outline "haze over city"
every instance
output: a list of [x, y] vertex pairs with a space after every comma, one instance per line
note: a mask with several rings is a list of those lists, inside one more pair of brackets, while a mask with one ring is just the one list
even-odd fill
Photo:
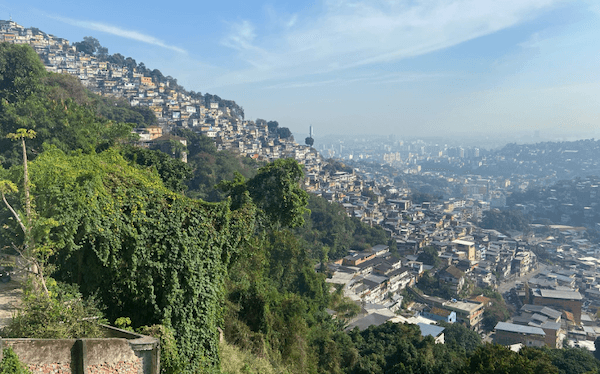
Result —
[[133, 3], [111, 1], [74, 3], [61, 1], [45, 2], [35, 0], [24, 3], [0, 1], [0, 18], [11, 18], [25, 27], [35, 27], [74, 42], [92, 35], [112, 53], [121, 53], [175, 78], [187, 89], [212, 94], [235, 101], [244, 108], [247, 119], [277, 120], [301, 139], [307, 135], [309, 124], [314, 126], [316, 136], [338, 133], [353, 134], [395, 134], [401, 136], [522, 134], [532, 139], [598, 137], [599, 91], [598, 39], [600, 8], [595, 2], [539, 0], [502, 1], [322, 1], [309, 5], [299, 2], [228, 1], [199, 3], [182, 1]]

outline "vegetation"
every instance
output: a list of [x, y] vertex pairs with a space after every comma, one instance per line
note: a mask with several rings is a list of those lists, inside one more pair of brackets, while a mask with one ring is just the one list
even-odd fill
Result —
[[143, 326], [137, 330], [139, 333], [157, 338], [160, 340], [160, 363], [161, 373], [166, 374], [174, 374], [179, 373], [184, 369], [186, 361], [184, 359], [179, 353], [177, 342], [175, 338], [174, 330], [172, 328], [162, 325], [154, 325], [150, 326]]
[[331, 204], [324, 198], [309, 194], [308, 201], [308, 210], [305, 214], [305, 224], [295, 230], [306, 242], [311, 251], [311, 256], [316, 259], [323, 260], [329, 259], [334, 260], [339, 259], [347, 255], [349, 250], [363, 250], [379, 244], [388, 244], [391, 249], [395, 249], [395, 241], [391, 240], [390, 235], [379, 226], [371, 227], [358, 219], [348, 217], [343, 207], [339, 204]]
[[487, 289], [483, 291], [483, 295], [491, 299], [491, 305], [486, 307], [483, 318], [482, 323], [482, 327], [487, 331], [493, 331], [493, 330], [498, 322], [503, 322], [509, 319], [510, 313], [504, 300], [500, 293]]
[[229, 261], [252, 230], [254, 211], [244, 206], [235, 212], [230, 211], [228, 202], [211, 205], [175, 194], [166, 189], [157, 175], [132, 167], [115, 151], [109, 150], [96, 155], [80, 155], [68, 156], [56, 149], [49, 149], [31, 164], [34, 188], [33, 195], [45, 197], [36, 204], [41, 217], [52, 217], [58, 223], [48, 236], [60, 249], [53, 259], [57, 267], [56, 276], [63, 281], [78, 283], [84, 296], [97, 293], [106, 307], [108, 318], [112, 320], [122, 316], [131, 317], [133, 327], [162, 323], [176, 330], [180, 352], [188, 358], [192, 367], [197, 367], [201, 362], [216, 365], [220, 300], [223, 294], [223, 283]]
[[131, 139], [132, 124], [116, 122], [97, 116], [93, 107], [85, 104], [85, 100], [73, 98], [70, 94], [77, 91], [73, 82], [63, 78], [53, 79], [58, 75], [47, 73], [37, 55], [30, 46], [1, 43], [0, 48], [0, 161], [5, 168], [22, 163], [22, 157], [18, 148], [12, 146], [11, 141], [5, 137], [21, 128], [36, 131], [36, 137], [28, 141], [27, 155], [30, 160], [43, 151], [42, 144], [51, 144], [64, 151], [68, 151], [78, 149], [85, 153], [101, 151], [120, 142]]
[[423, 248], [423, 250], [419, 255], [417, 259], [419, 261], [423, 262], [424, 264], [433, 266], [435, 268], [439, 268], [441, 265], [441, 261], [435, 248], [431, 246], [426, 246], [428, 247]]
[[[477, 334], [458, 325], [446, 326], [447, 345], [435, 344], [432, 337], [422, 337], [417, 326], [389, 323], [364, 330], [344, 331], [345, 320], [359, 312], [358, 306], [343, 297], [341, 289], [331, 289], [323, 273], [314, 271], [316, 263], [343, 257], [351, 249], [363, 249], [378, 244], [393, 244], [385, 230], [370, 227], [346, 215], [344, 208], [305, 193], [300, 187], [302, 169], [294, 160], [280, 160], [257, 169], [257, 163], [217, 151], [211, 140], [186, 130], [174, 134], [188, 139], [189, 166], [156, 151], [131, 148], [125, 144], [133, 125], [122, 122], [142, 120], [126, 110], [108, 110], [106, 102], [87, 95], [71, 79], [47, 74], [30, 47], [0, 44], [0, 158], [0, 190], [5, 204], [0, 211], [3, 229], [0, 233], [0, 248], [9, 251], [36, 243], [38, 260], [47, 275], [47, 294], [33, 286], [27, 290], [23, 307], [5, 332], [8, 336], [57, 337], [96, 336], [97, 322], [103, 318], [161, 339], [161, 362], [165, 373], [191, 372], [356, 373], [417, 373], [598, 372], [598, 362], [589, 354], [575, 350], [523, 349], [519, 354], [498, 346], [482, 345]], [[434, 278], [425, 273], [419, 287], [440, 290]], [[176, 85], [174, 80], [138, 64], [137, 69]], [[340, 163], [330, 162], [330, 170], [353, 170]], [[83, 48], [100, 50], [93, 40], [84, 39]], [[281, 132], [277, 122], [264, 122], [277, 133]], [[22, 142], [15, 144], [4, 138], [11, 133]], [[332, 319], [325, 308], [337, 310], [339, 319]], [[436, 264], [434, 253], [427, 249], [428, 262]], [[35, 132], [38, 136], [27, 140], [23, 158], [24, 137]], [[219, 327], [223, 332], [227, 343], [219, 344]], [[214, 101], [221, 98], [206, 94], [203, 98]]]
[[223, 374], [285, 374], [290, 372], [287, 368], [275, 365], [272, 364], [267, 358], [254, 355], [253, 353], [247, 350], [243, 350], [234, 345], [225, 342], [220, 344], [220, 352], [222, 365], [221, 370]]
[[58, 283], [50, 279], [48, 283], [51, 294], [49, 298], [44, 294], [36, 291], [29, 284], [22, 301], [22, 308], [17, 311], [9, 325], [2, 332], [3, 337], [16, 338], [42, 338], [46, 339], [87, 338], [101, 337], [102, 333], [99, 323], [106, 323], [96, 299], [92, 297], [84, 299], [78, 291], [76, 286]]
[[187, 195], [194, 198], [200, 198], [206, 201], [216, 202], [225, 199], [225, 193], [215, 186], [222, 180], [233, 180], [236, 172], [240, 174], [245, 178], [250, 178], [255, 175], [259, 164], [251, 158], [245, 157], [240, 157], [229, 151], [218, 151], [212, 139], [200, 134], [195, 133], [188, 129], [176, 129], [173, 134], [187, 139], [188, 159], [188, 164], [192, 172], [192, 176], [184, 181], [187, 187]]
[[450, 288], [448, 284], [441, 282], [439, 282], [436, 276], [431, 274], [429, 271], [425, 271], [417, 284], [418, 289], [422, 290], [425, 294], [440, 297], [446, 299], [450, 299], [456, 296]]
[[519, 211], [515, 210], [510, 210], [502, 211], [497, 209], [493, 209], [484, 212], [483, 218], [479, 224], [480, 227], [488, 229], [495, 229], [504, 233], [511, 231], [520, 231], [525, 233], [530, 231], [529, 224], [530, 220]]
[[30, 374], [31, 372], [24, 364], [20, 362], [18, 357], [15, 353], [11, 347], [3, 349], [3, 357], [0, 363], [0, 374]]

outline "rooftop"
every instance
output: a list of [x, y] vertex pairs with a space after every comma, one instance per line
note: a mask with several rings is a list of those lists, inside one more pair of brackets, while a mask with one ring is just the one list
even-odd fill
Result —
[[428, 324], [420, 322], [416, 325], [418, 325], [421, 331], [421, 335], [424, 336], [429, 336], [429, 335], [435, 338], [436, 337], [440, 335], [445, 329], [444, 327], [435, 325]]
[[548, 298], [556, 299], [573, 300], [582, 300], [582, 297], [580, 293], [576, 291], [562, 291], [542, 289], [537, 289], [539, 290], [534, 290], [534, 296]]
[[484, 306], [482, 303], [463, 301], [456, 301], [454, 302], [446, 302], [444, 303], [444, 307], [452, 310], [456, 310], [464, 312], [470, 313]]
[[545, 332], [541, 328], [528, 326], [519, 325], [510, 323], [502, 322], [498, 322], [494, 330], [498, 330], [510, 332], [522, 334], [532, 334], [545, 336]]

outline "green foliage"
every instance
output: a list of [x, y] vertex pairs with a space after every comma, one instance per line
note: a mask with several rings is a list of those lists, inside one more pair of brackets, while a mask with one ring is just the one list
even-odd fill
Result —
[[301, 189], [299, 184], [304, 175], [300, 165], [293, 159], [279, 159], [259, 169], [257, 175], [247, 181], [239, 172], [234, 181], [223, 181], [218, 186], [233, 198], [234, 208], [246, 202], [246, 192], [252, 200], [264, 215], [263, 224], [278, 227], [294, 227], [301, 226], [304, 222], [303, 214], [307, 211], [308, 193]]
[[492, 331], [495, 327], [498, 322], [502, 322], [508, 320], [510, 317], [510, 313], [507, 308], [504, 302], [493, 301], [491, 306], [486, 307], [482, 321], [482, 327], [487, 331]]
[[423, 275], [419, 280], [417, 284], [418, 289], [422, 290], [426, 294], [440, 297], [445, 299], [449, 299], [455, 296], [452, 292], [448, 284], [440, 283], [437, 278], [433, 275], [431, 275], [429, 271], [425, 271]]
[[47, 237], [59, 250], [53, 260], [57, 267], [56, 276], [65, 281], [79, 284], [84, 296], [96, 292], [107, 308], [107, 315], [111, 320], [124, 315], [131, 316], [133, 327], [168, 322], [175, 330], [180, 351], [188, 360], [187, 370], [197, 370], [201, 364], [214, 368], [218, 365], [218, 337], [217, 326], [222, 317], [220, 303], [223, 293], [223, 282], [230, 259], [242, 246], [248, 235], [253, 232], [254, 212], [251, 207], [243, 206], [231, 213], [227, 202], [215, 205], [191, 200], [166, 189], [157, 175], [131, 166], [115, 151], [110, 150], [99, 154], [68, 156], [56, 149], [49, 149], [31, 163], [32, 195], [45, 197], [36, 201], [36, 209], [40, 217], [52, 217], [58, 224], [48, 232]]
[[223, 374], [284, 374], [290, 372], [282, 365], [274, 365], [266, 358], [252, 354], [250, 351], [241, 349], [225, 342], [220, 344], [220, 349], [222, 366], [221, 370]]
[[550, 357], [552, 363], [558, 370], [558, 374], [573, 374], [596, 373], [600, 372], [600, 361], [598, 361], [592, 353], [585, 349], [564, 347], [563, 349], [543, 349], [544, 353]]
[[530, 222], [528, 218], [523, 215], [520, 211], [516, 210], [501, 211], [496, 209], [492, 209], [484, 212], [484, 216], [480, 223], [480, 227], [488, 229], [494, 229], [505, 233], [511, 230], [526, 232], [530, 231], [529, 224]]
[[600, 360], [600, 337], [597, 337], [594, 341], [594, 345], [596, 349], [595, 349], [594, 353], [594, 357], [599, 360]]
[[268, 127], [268, 128], [269, 133], [276, 133], [278, 129], [279, 125], [280, 124], [276, 121], [269, 121], [267, 122], [263, 120], [259, 119], [257, 119], [256, 123], [258, 124], [266, 122], [266, 124]]
[[329, 302], [329, 286], [325, 283], [322, 275], [316, 273], [300, 241], [290, 231], [272, 231], [265, 234], [252, 248], [252, 252], [243, 254], [233, 263], [229, 273], [228, 287], [229, 292], [224, 330], [227, 341], [257, 354], [268, 356], [273, 363], [282, 362], [300, 372], [313, 372], [316, 368], [316, 359], [312, 347], [314, 332], [325, 327], [321, 324], [331, 318], [323, 311]]
[[517, 374], [558, 373], [558, 369], [552, 365], [550, 358], [545, 351], [533, 348], [523, 347], [518, 353], [512, 352], [509, 348], [498, 345], [493, 345], [488, 344], [478, 347], [469, 358], [468, 362], [460, 372], [472, 374]]
[[286, 127], [280, 127], [278, 128], [277, 129], [277, 134], [279, 138], [286, 139], [291, 137], [292, 136], [292, 132]]
[[100, 51], [103, 47], [102, 47], [97, 39], [89, 36], [83, 37], [83, 41], [73, 43], [73, 44], [76, 48], [78, 52], [82, 52], [86, 54], [93, 55], [96, 51]]
[[118, 99], [111, 97], [97, 95], [90, 92], [88, 94], [90, 106], [94, 108], [96, 114], [101, 117], [116, 122], [131, 123], [136, 124], [136, 127], [144, 127], [155, 126], [159, 123], [153, 112], [148, 107], [131, 107], [128, 101], [124, 99]]
[[371, 227], [357, 219], [348, 217], [342, 205], [335, 203], [330, 203], [323, 198], [310, 194], [308, 200], [308, 209], [311, 213], [305, 213], [305, 224], [295, 230], [308, 244], [311, 249], [311, 257], [321, 260], [325, 254], [328, 259], [335, 260], [347, 255], [349, 250], [363, 250], [379, 244], [390, 244], [390, 235], [379, 226]]
[[413, 203], [418, 204], [420, 204], [424, 202], [432, 202], [442, 200], [443, 197], [440, 195], [434, 195], [415, 190], [411, 192], [410, 199]]
[[181, 373], [185, 366], [185, 362], [183, 358], [179, 353], [173, 329], [164, 325], [154, 325], [150, 326], [144, 326], [139, 329], [139, 333], [157, 338], [160, 340], [160, 356], [161, 374], [174, 374]]
[[328, 159], [327, 161], [327, 165], [323, 166], [323, 170], [328, 172], [332, 174], [339, 171], [350, 173], [352, 173], [353, 169], [352, 167], [345, 164], [338, 160], [332, 159]]
[[3, 349], [3, 357], [0, 363], [0, 374], [31, 374], [31, 371], [22, 363], [20, 361], [18, 357], [15, 353], [11, 347]]
[[10, 104], [25, 100], [39, 91], [41, 79], [46, 75], [46, 71], [39, 57], [31, 47], [27, 45], [18, 44], [0, 43], [0, 101]]
[[346, 370], [350, 373], [453, 373], [462, 367], [465, 357], [446, 349], [444, 345], [434, 343], [431, 337], [422, 338], [417, 325], [387, 323], [376, 327], [372, 326], [361, 332], [356, 329], [349, 333], [358, 351], [360, 356], [356, 364]]
[[482, 344], [482, 340], [478, 333], [469, 329], [461, 324], [457, 323], [449, 324], [451, 323], [440, 323], [445, 328], [444, 332], [445, 338], [445, 345], [450, 349], [459, 352], [470, 354]]
[[37, 137], [29, 142], [28, 159], [32, 159], [43, 150], [42, 144], [52, 144], [65, 151], [80, 149], [86, 152], [99, 151], [105, 149], [121, 140], [130, 140], [132, 126], [98, 117], [85, 94], [85, 89], [75, 78], [54, 74], [48, 74], [38, 56], [30, 46], [1, 43], [0, 48], [0, 160], [5, 168], [19, 164], [21, 159], [20, 150], [6, 139], [6, 135], [22, 128], [36, 131]]
[[337, 285], [334, 292], [331, 295], [329, 307], [333, 310], [337, 312], [336, 318], [341, 320], [346, 321], [353, 317], [357, 316], [361, 309], [360, 305], [356, 302], [347, 297], [344, 296], [343, 289], [342, 285]]
[[116, 319], [114, 323], [114, 326], [120, 329], [131, 330], [131, 326], [130, 328], [131, 323], [131, 319], [128, 317], [120, 317]]
[[428, 246], [423, 248], [422, 252], [420, 252], [417, 260], [423, 262], [424, 264], [434, 266], [434, 268], [439, 268], [441, 264], [441, 260], [438, 256], [438, 252], [435, 248], [431, 246]]
[[178, 159], [176, 159], [160, 151], [131, 146], [123, 146], [122, 151], [123, 157], [138, 165], [156, 170], [162, 181], [166, 187], [175, 192], [180, 192], [185, 191], [187, 187], [186, 183], [192, 176], [192, 172], [190, 166]]
[[187, 194], [191, 197], [201, 198], [207, 201], [220, 201], [225, 198], [225, 194], [221, 190], [214, 188], [218, 183], [224, 180], [233, 180], [236, 172], [247, 178], [251, 178], [256, 174], [257, 164], [253, 159], [246, 157], [241, 157], [230, 151], [218, 151], [212, 139], [200, 134], [195, 133], [188, 129], [176, 129], [173, 134], [187, 139], [188, 159], [188, 165], [192, 168], [193, 176], [187, 183], [189, 189]]
[[35, 289], [30, 282], [23, 298], [21, 307], [13, 317], [8, 326], [4, 328], [2, 335], [6, 337], [17, 338], [52, 338], [56, 339], [75, 338], [86, 338], [101, 337], [102, 333], [99, 323], [105, 322], [103, 316], [94, 297], [83, 298], [75, 286], [63, 284], [58, 284], [50, 279], [47, 283], [50, 293], [50, 297]]
[[47, 89], [47, 95], [48, 99], [57, 102], [65, 101], [71, 99], [78, 105], [87, 105], [91, 104], [91, 98], [99, 95], [92, 94], [87, 91], [81, 82], [77, 77], [67, 74], [48, 74], [41, 82]]

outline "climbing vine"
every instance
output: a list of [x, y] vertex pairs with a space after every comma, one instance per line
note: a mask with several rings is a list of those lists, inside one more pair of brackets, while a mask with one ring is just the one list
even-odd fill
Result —
[[31, 163], [32, 193], [36, 198], [36, 210], [40, 217], [52, 217], [57, 223], [43, 239], [57, 249], [51, 261], [56, 265], [55, 278], [78, 284], [85, 295], [97, 293], [106, 306], [107, 317], [112, 320], [122, 316], [131, 317], [133, 327], [161, 323], [174, 329], [180, 354], [191, 362], [185, 371], [197, 371], [202, 368], [218, 369], [218, 327], [221, 322], [224, 281], [230, 259], [241, 249], [254, 231], [254, 209], [250, 204], [232, 212], [228, 201], [215, 205], [187, 198], [165, 188], [157, 173], [132, 166], [115, 150], [89, 155], [67, 155], [55, 148], [50, 148]]

